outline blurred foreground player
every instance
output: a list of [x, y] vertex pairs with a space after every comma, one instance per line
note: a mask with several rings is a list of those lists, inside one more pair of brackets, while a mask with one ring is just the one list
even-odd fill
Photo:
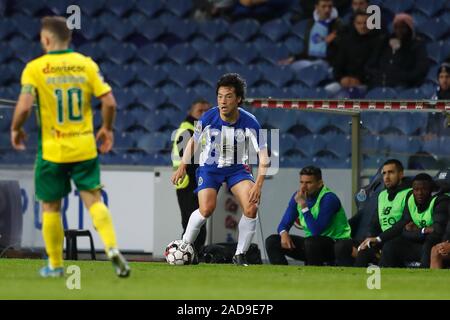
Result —
[[[14, 149], [24, 151], [26, 136], [23, 126], [32, 110], [33, 103], [37, 103], [40, 129], [37, 158], [35, 164], [35, 183], [36, 197], [42, 201], [43, 214], [42, 223], [42, 231], [49, 262], [40, 272], [41, 277], [59, 277], [64, 275], [63, 262], [63, 247], [64, 233], [61, 215], [61, 199], [71, 192], [71, 179], [75, 184], [85, 205], [89, 210], [95, 227], [104, 243], [107, 256], [112, 262], [118, 277], [128, 277], [130, 270], [128, 264], [117, 248], [116, 237], [110, 212], [101, 200], [100, 168], [97, 152], [96, 139], [101, 141], [100, 153], [108, 153], [113, 147], [113, 124], [115, 116], [116, 103], [110, 86], [104, 82], [96, 63], [89, 58], [68, 49], [71, 38], [71, 34], [64, 17], [46, 17], [42, 19], [41, 43], [46, 54], [28, 63], [23, 71], [21, 80], [22, 88], [15, 111], [11, 127], [11, 142]], [[101, 100], [103, 123], [95, 138], [93, 128], [93, 119], [91, 103], [92, 94]]]
[[[226, 182], [228, 187], [235, 196], [243, 209], [243, 215], [239, 223], [239, 232], [237, 248], [232, 262], [237, 265], [247, 266], [246, 254], [256, 230], [258, 204], [260, 200], [261, 192], [268, 165], [267, 147], [264, 139], [259, 136], [261, 126], [253, 115], [239, 107], [243, 102], [245, 95], [245, 81], [237, 74], [232, 73], [223, 75], [218, 81], [216, 89], [218, 106], [208, 111], [202, 116], [195, 129], [194, 135], [189, 141], [178, 170], [172, 175], [172, 183], [177, 184], [186, 174], [186, 168], [200, 141], [204, 141], [205, 145], [200, 155], [200, 165], [196, 173], [198, 185], [197, 190], [199, 201], [199, 209], [192, 213], [183, 238], [184, 242], [193, 244], [196, 239], [201, 228], [216, 209], [217, 194], [223, 182]], [[258, 176], [255, 182], [248, 165], [248, 148], [251, 144], [259, 156], [259, 165]]]

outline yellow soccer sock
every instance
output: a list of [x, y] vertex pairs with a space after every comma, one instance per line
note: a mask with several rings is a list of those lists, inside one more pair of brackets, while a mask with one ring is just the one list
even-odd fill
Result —
[[52, 268], [56, 268], [63, 267], [63, 248], [64, 234], [61, 216], [59, 212], [44, 212], [43, 215], [42, 232], [47, 254], [49, 259], [49, 263]]
[[108, 209], [103, 202], [96, 202], [90, 207], [89, 211], [91, 215], [95, 229], [97, 230], [103, 242], [105, 247], [105, 251], [108, 252], [112, 248], [117, 248], [116, 237], [111, 215]]

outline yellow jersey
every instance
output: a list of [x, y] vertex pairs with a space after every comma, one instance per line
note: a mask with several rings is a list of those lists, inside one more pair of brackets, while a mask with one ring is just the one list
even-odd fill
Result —
[[39, 135], [38, 151], [44, 160], [59, 163], [66, 163], [77, 162], [92, 159], [97, 156], [97, 150], [93, 125], [93, 113], [91, 103], [92, 96], [99, 97], [111, 91], [111, 87], [104, 81], [97, 64], [90, 58], [69, 50], [53, 51], [33, 60], [27, 64], [22, 74], [21, 81], [22, 86], [32, 86], [38, 108], [38, 120], [40, 128]]

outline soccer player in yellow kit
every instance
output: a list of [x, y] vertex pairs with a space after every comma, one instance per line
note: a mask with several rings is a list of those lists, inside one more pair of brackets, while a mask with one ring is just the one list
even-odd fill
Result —
[[[26, 136], [23, 126], [32, 109], [33, 102], [37, 105], [39, 128], [38, 150], [35, 166], [35, 187], [36, 197], [42, 201], [43, 214], [42, 231], [49, 262], [39, 273], [44, 277], [59, 277], [64, 275], [63, 262], [63, 246], [64, 234], [61, 215], [61, 199], [71, 192], [71, 180], [73, 180], [80, 194], [84, 204], [89, 210], [94, 225], [104, 243], [107, 256], [112, 262], [118, 277], [128, 277], [130, 270], [128, 264], [117, 248], [116, 237], [110, 212], [101, 200], [101, 190], [99, 162], [97, 152], [96, 139], [102, 142], [99, 148], [101, 153], [109, 152], [113, 145], [113, 124], [115, 116], [116, 103], [110, 87], [103, 79], [96, 63], [90, 58], [69, 49], [71, 31], [67, 26], [65, 17], [46, 17], [42, 19], [41, 42], [46, 54], [28, 63], [23, 71], [21, 81], [22, 89], [15, 110], [11, 127], [11, 142], [14, 149], [24, 151]], [[92, 95], [101, 100], [103, 124], [94, 137], [91, 100]]]

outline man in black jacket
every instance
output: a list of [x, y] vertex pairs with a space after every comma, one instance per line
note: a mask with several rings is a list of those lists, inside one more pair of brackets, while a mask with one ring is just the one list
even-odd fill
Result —
[[367, 66], [366, 70], [368, 77], [370, 87], [382, 86], [395, 87], [409, 87], [420, 86], [427, 74], [429, 66], [425, 46], [422, 41], [416, 38], [415, 33], [413, 20], [411, 16], [404, 13], [400, 13], [395, 16], [393, 24], [394, 28], [394, 34], [384, 39], [378, 49], [374, 50], [373, 54]]
[[430, 256], [432, 247], [441, 241], [445, 231], [448, 219], [448, 208], [450, 203], [450, 199], [447, 195], [442, 193], [432, 196], [432, 192], [434, 184], [431, 176], [422, 172], [413, 179], [412, 190], [408, 194], [402, 220], [396, 223], [390, 230], [389, 238], [394, 238], [383, 246], [381, 261], [381, 266], [386, 267], [403, 267], [410, 262], [419, 262], [422, 268], [430, 268]]

